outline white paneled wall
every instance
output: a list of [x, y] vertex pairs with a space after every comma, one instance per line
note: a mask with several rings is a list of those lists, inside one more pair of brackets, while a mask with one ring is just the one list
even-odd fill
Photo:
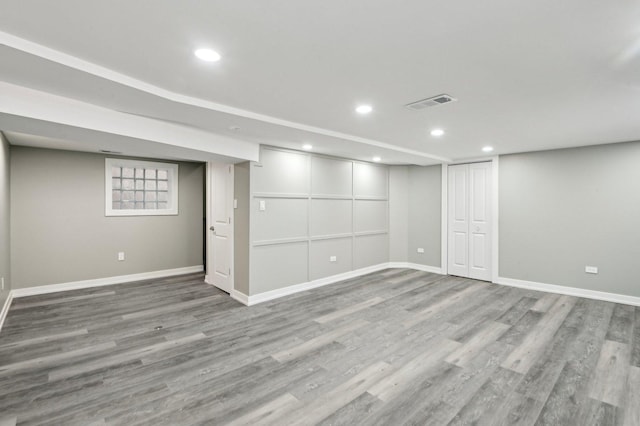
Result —
[[388, 236], [388, 167], [384, 166], [267, 147], [262, 147], [260, 163], [251, 163], [250, 176], [250, 275], [249, 296], [339, 274], [389, 261]]

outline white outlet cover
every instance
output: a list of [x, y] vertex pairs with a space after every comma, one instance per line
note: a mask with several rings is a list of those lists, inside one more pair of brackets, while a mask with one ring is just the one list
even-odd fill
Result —
[[424, 248], [417, 248], [417, 253], [424, 253]]
[[125, 259], [125, 253], [123, 252], [118, 252], [118, 260], [120, 261], [124, 261]]
[[261, 211], [265, 211], [266, 209], [266, 201], [264, 200], [260, 200], [259, 203], [259, 210]]
[[585, 272], [587, 273], [594, 274], [598, 274], [598, 267], [592, 266], [586, 266], [585, 268]]
[[330, 256], [330, 262], [335, 262], [337, 261], [337, 257], [335, 256]]

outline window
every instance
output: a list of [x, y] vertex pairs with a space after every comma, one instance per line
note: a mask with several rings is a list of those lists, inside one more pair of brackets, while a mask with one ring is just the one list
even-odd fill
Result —
[[130, 160], [107, 158], [105, 162], [105, 216], [161, 215], [178, 215], [178, 164], [162, 163], [137, 160]]

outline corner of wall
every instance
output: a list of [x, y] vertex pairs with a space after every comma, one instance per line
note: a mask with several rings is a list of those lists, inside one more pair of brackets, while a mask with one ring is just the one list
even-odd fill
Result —
[[[4, 134], [0, 130], [0, 279], [3, 283], [3, 288], [0, 289], [0, 306], [4, 306], [5, 302], [10, 303], [11, 278], [11, 233], [10, 190], [10, 163], [11, 148]], [[3, 320], [0, 316], [0, 327]]]
[[409, 166], [391, 166], [389, 176], [389, 262], [408, 262], [409, 232], [409, 224], [408, 226], [409, 212], [408, 208], [409, 202], [409, 194], [408, 190], [409, 182]]
[[437, 268], [442, 268], [441, 259], [442, 235], [442, 164], [427, 166], [409, 166], [408, 177], [408, 227], [409, 231], [407, 245], [407, 263]]
[[250, 251], [249, 247], [250, 241], [250, 234], [249, 230], [250, 224], [250, 162], [242, 162], [234, 165], [234, 198], [236, 205], [234, 209], [234, 271], [235, 275], [234, 280], [234, 292], [248, 296], [249, 292], [249, 281]]

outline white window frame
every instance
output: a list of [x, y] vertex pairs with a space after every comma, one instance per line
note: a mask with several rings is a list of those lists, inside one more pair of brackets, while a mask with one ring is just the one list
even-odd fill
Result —
[[[113, 158], [105, 158], [105, 216], [148, 216], [171, 215], [178, 215], [178, 164], [173, 163], [155, 162], [140, 160], [136, 160]], [[112, 184], [112, 167], [154, 168], [159, 168], [168, 170], [168, 182], [169, 186], [168, 195], [168, 209], [113, 209]]]

